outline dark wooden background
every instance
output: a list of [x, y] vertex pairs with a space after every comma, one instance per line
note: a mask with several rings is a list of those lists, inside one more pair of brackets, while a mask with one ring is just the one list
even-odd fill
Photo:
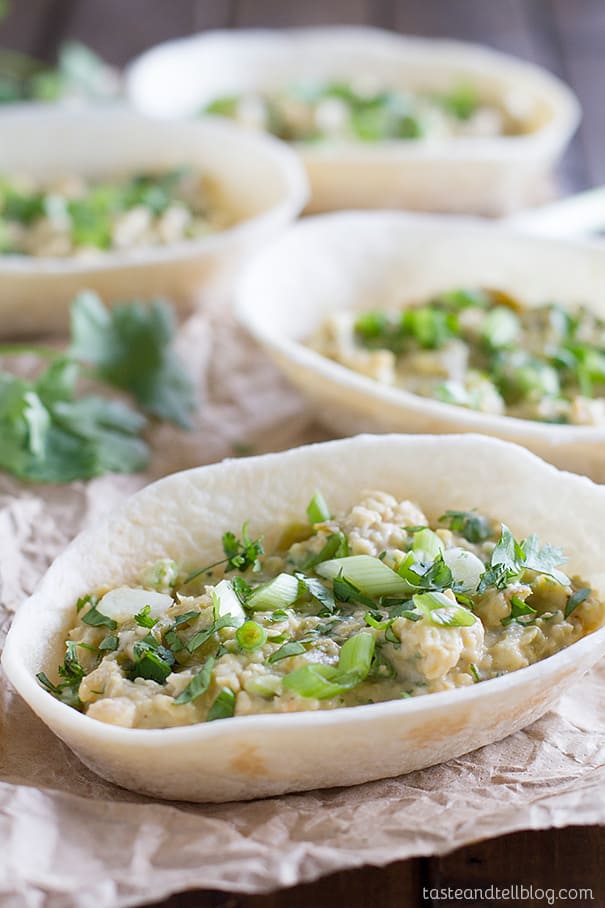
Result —
[[[74, 37], [90, 45], [109, 61], [120, 66], [154, 43], [208, 28], [336, 24], [347, 23], [376, 25], [418, 35], [474, 40], [540, 63], [569, 82], [578, 94], [584, 109], [584, 121], [560, 169], [561, 189], [569, 192], [605, 182], [605, 0], [13, 0], [11, 12], [0, 28], [0, 45], [52, 60], [60, 42]], [[565, 903], [605, 906], [605, 829], [598, 827], [571, 828], [533, 833], [519, 833], [456, 850], [444, 858], [407, 860], [382, 869], [368, 868], [335, 874], [317, 882], [265, 896], [242, 896], [218, 892], [193, 892], [177, 895], [163, 903], [164, 908], [321, 908], [329, 906], [392, 908], [458, 908], [459, 902], [423, 897], [423, 888], [524, 884], [547, 889], [592, 887], [593, 901]], [[544, 905], [548, 902], [524, 901], [524, 906]]]

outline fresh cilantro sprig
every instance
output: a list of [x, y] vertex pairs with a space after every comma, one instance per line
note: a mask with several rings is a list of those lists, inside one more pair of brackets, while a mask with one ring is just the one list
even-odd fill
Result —
[[243, 573], [250, 568], [254, 571], [260, 570], [260, 557], [264, 552], [261, 536], [253, 540], [248, 533], [248, 520], [242, 525], [241, 540], [232, 531], [228, 531], [222, 535], [222, 544], [225, 557], [192, 572], [183, 581], [182, 586], [185, 586], [201, 575], [208, 574], [216, 567], [225, 565], [225, 572], [238, 571]]
[[558, 583], [564, 586], [569, 585], [569, 578], [557, 567], [567, 561], [561, 548], [546, 544], [541, 547], [536, 536], [532, 535], [521, 542], [516, 541], [508, 526], [502, 524], [500, 537], [491, 555], [490, 562], [481, 578], [478, 589], [479, 595], [491, 587], [501, 590], [510, 584], [521, 580], [524, 572], [528, 570], [549, 576]]
[[4, 345], [0, 351], [3, 355], [27, 352], [49, 359], [48, 367], [34, 380], [27, 380], [0, 369], [0, 468], [26, 481], [45, 483], [64, 483], [79, 479], [88, 479], [109, 472], [131, 473], [144, 469], [149, 459], [149, 447], [140, 436], [147, 424], [145, 416], [123, 403], [94, 394], [78, 396], [78, 383], [85, 370], [95, 380], [131, 392], [141, 407], [149, 413], [183, 426], [194, 405], [191, 383], [172, 350], [171, 311], [167, 304], [156, 302], [147, 307], [140, 303], [124, 303], [113, 311], [107, 310], [96, 296], [86, 292], [72, 303], [72, 342], [66, 353], [45, 348]]
[[148, 304], [137, 301], [120, 304], [109, 311], [95, 294], [85, 291], [76, 298], [71, 311], [72, 341], [68, 352], [73, 359], [94, 367], [95, 375], [113, 386], [129, 392], [146, 413], [185, 428], [191, 428], [191, 415], [195, 406], [195, 397], [191, 379], [172, 348], [175, 332], [174, 312], [171, 307], [161, 300], [155, 300]]

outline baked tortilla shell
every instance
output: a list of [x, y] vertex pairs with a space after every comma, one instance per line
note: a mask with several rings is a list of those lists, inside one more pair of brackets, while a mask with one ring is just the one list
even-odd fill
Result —
[[444, 403], [377, 382], [320, 355], [304, 344], [328, 315], [340, 310], [366, 310], [404, 306], [456, 287], [485, 287], [504, 290], [529, 306], [552, 301], [564, 305], [584, 304], [605, 319], [605, 246], [595, 242], [574, 242], [529, 236], [506, 227], [473, 220], [383, 212], [347, 213], [311, 218], [294, 227], [260, 253], [241, 279], [236, 308], [241, 321], [293, 383], [315, 402], [318, 418], [332, 430], [347, 435], [368, 431], [427, 433], [479, 432], [521, 444], [556, 465], [605, 482], [605, 427], [558, 425], [484, 413]]
[[210, 100], [252, 89], [272, 90], [303, 80], [348, 80], [369, 73], [386, 85], [430, 92], [449, 92], [459, 84], [479, 84], [483, 96], [495, 102], [512, 96], [528, 107], [526, 135], [489, 138], [460, 138], [425, 141], [298, 143], [296, 147], [311, 180], [312, 192], [309, 210], [316, 212], [342, 208], [399, 208], [499, 215], [544, 198], [548, 174], [564, 150], [580, 119], [579, 103], [568, 87], [542, 68], [477, 45], [454, 41], [405, 37], [370, 27], [330, 27], [283, 30], [214, 31], [162, 44], [141, 55], [129, 68], [126, 78], [127, 93], [132, 105], [147, 114], [166, 117], [197, 115]]
[[254, 135], [216, 117], [166, 124], [120, 108], [86, 111], [28, 105], [0, 115], [0, 175], [27, 174], [44, 180], [72, 174], [109, 179], [142, 170], [158, 170], [187, 164], [207, 174], [217, 189], [218, 201], [237, 217], [236, 225], [210, 236], [168, 245], [63, 258], [0, 255], [0, 320], [4, 336], [64, 333], [68, 325], [69, 303], [84, 288], [97, 291], [108, 304], [130, 298], [168, 297], [178, 306], [187, 308], [228, 291], [242, 261], [299, 214], [307, 199], [307, 183], [302, 166], [291, 149], [268, 136]]
[[76, 598], [98, 586], [136, 583], [137, 572], [148, 561], [167, 555], [192, 568], [221, 556], [220, 535], [250, 519], [250, 531], [263, 534], [269, 552], [289, 524], [299, 521], [314, 490], [320, 486], [335, 512], [351, 507], [364, 489], [377, 487], [418, 502], [430, 519], [436, 520], [446, 508], [475, 508], [508, 524], [518, 537], [536, 532], [541, 539], [563, 547], [569, 557], [568, 572], [581, 574], [597, 592], [605, 589], [605, 567], [602, 555], [605, 518], [605, 490], [587, 479], [560, 472], [519, 447], [481, 436], [359, 436], [357, 437], [249, 459], [234, 460], [175, 474], [143, 489], [107, 520], [80, 535], [51, 566], [34, 595], [19, 608], [7, 640], [2, 662], [9, 679], [37, 715], [95, 772], [114, 783], [155, 797], [196, 801], [221, 801], [247, 799], [321, 787], [344, 786], [404, 773], [444, 761], [505, 737], [538, 718], [605, 653], [605, 630], [601, 629], [535, 665], [471, 687], [371, 705], [323, 711], [243, 717], [179, 728], [147, 730], [114, 727], [85, 716], [53, 698], [35, 680], [36, 671], [51, 672], [62, 658], [64, 636], [73, 621]]

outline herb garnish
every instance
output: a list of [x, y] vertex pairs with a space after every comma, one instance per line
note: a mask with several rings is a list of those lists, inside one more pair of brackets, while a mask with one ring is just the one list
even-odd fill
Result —
[[567, 602], [564, 613], [564, 617], [567, 618], [573, 613], [578, 606], [582, 603], [592, 594], [592, 589], [584, 587], [577, 590], [571, 594]]
[[[181, 585], [185, 586], [201, 575], [206, 574], [215, 567], [225, 565], [225, 572], [237, 570], [243, 573], [250, 568], [254, 571], [258, 571], [260, 567], [259, 557], [265, 552], [262, 543], [262, 536], [252, 540], [248, 533], [248, 520], [242, 525], [241, 540], [230, 530], [222, 535], [222, 544], [225, 557], [191, 573], [185, 579]], [[242, 589], [241, 584], [239, 590], [234, 588], [238, 598]]]
[[174, 700], [175, 705], [181, 705], [187, 703], [192, 702], [207, 691], [211, 681], [213, 668], [215, 663], [215, 657], [210, 656], [207, 660], [204, 665], [180, 694]]
[[440, 522], [448, 521], [449, 528], [452, 532], [459, 533], [468, 541], [472, 543], [479, 543], [491, 538], [493, 534], [493, 529], [489, 521], [484, 517], [473, 511], [466, 511], [448, 510], [439, 519]]
[[[143, 347], [150, 342], [150, 323], [169, 322], [173, 315], [167, 304], [156, 302], [147, 307], [140, 303], [125, 303], [110, 312], [93, 293], [85, 293], [76, 298], [72, 305], [72, 344], [66, 353], [35, 346], [3, 346], [0, 351], [3, 355], [28, 352], [51, 361], [36, 380], [27, 380], [0, 370], [0, 467], [21, 479], [44, 483], [63, 483], [78, 479], [87, 479], [108, 472], [135, 472], [145, 468], [150, 450], [139, 436], [146, 425], [145, 417], [123, 403], [95, 395], [76, 397], [78, 381], [84, 367], [96, 380], [131, 392], [147, 412], [184, 424], [183, 414], [193, 408], [191, 385], [171, 349], [172, 332], [156, 328], [154, 354]], [[189, 391], [180, 393], [175, 389], [178, 382]]]

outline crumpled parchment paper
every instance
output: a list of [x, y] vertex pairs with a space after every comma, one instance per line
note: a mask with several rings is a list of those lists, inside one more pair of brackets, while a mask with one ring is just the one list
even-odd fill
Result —
[[[605, 664], [566, 692], [558, 707], [529, 728], [495, 744], [438, 767], [353, 788], [312, 792], [248, 803], [205, 806], [156, 802], [113, 786], [92, 774], [50, 733], [0, 678], [0, 897], [3, 908], [110, 908], [156, 901], [176, 891], [192, 888], [214, 888], [253, 893], [309, 881], [323, 874], [368, 863], [382, 865], [405, 857], [442, 853], [478, 839], [518, 830], [605, 822]], [[0, 637], [5, 633], [12, 613], [33, 588], [45, 568], [75, 534], [136, 489], [161, 474], [244, 452], [275, 450], [327, 437], [314, 423], [303, 402], [223, 313], [191, 317], [180, 333], [179, 345], [197, 379], [202, 406], [197, 428], [189, 435], [164, 426], [153, 431], [154, 458], [148, 475], [108, 477], [64, 487], [26, 486], [0, 475]]]

